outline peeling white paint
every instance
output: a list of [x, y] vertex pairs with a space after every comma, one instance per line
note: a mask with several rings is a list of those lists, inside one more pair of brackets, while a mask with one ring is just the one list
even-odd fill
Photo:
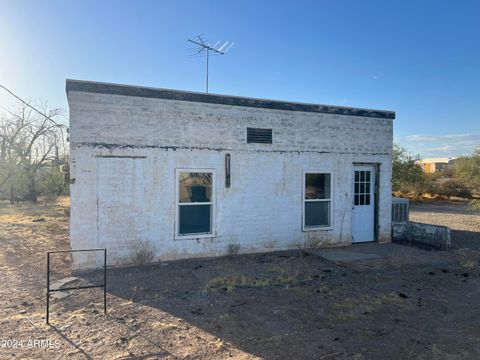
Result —
[[[391, 174], [392, 120], [386, 119], [262, 109], [181, 101], [76, 92], [69, 92], [71, 142], [71, 178], [75, 181], [71, 186], [71, 247], [76, 249], [106, 247], [109, 253], [109, 264], [120, 263], [128, 254], [129, 242], [136, 240], [149, 241], [157, 247], [157, 260], [224, 255], [229, 244], [240, 244], [240, 253], [268, 251], [293, 248], [299, 243], [318, 239], [327, 245], [345, 245], [351, 243], [351, 223], [353, 163], [377, 163], [380, 170], [378, 236], [381, 242], [391, 241]], [[216, 169], [216, 234], [212, 238], [193, 240], [174, 240], [175, 226], [175, 171], [179, 168]], [[302, 180], [304, 171], [317, 168], [329, 169], [334, 175], [332, 230], [302, 232]], [[246, 144], [246, 126], [273, 129], [273, 144]], [[98, 264], [98, 259], [79, 254], [73, 258], [76, 267]], [[231, 187], [225, 188], [225, 156], [231, 153]]]

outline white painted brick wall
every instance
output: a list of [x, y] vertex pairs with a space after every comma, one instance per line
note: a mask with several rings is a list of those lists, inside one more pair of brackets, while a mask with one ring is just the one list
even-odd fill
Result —
[[[351, 216], [353, 181], [353, 163], [378, 163], [380, 167], [379, 202], [379, 242], [389, 242], [391, 232], [391, 174], [392, 120], [362, 117], [263, 109], [157, 99], [76, 92], [69, 92], [72, 174], [75, 183], [71, 185], [71, 248], [107, 247], [111, 256], [110, 263], [119, 263], [129, 250], [128, 241], [137, 239], [150, 241], [156, 245], [158, 259], [166, 260], [197, 256], [211, 256], [225, 254], [227, 246], [232, 243], [241, 244], [240, 252], [266, 251], [293, 248], [310, 238], [316, 238], [332, 245], [349, 244], [351, 240]], [[196, 240], [174, 240], [175, 206], [175, 168], [216, 168], [216, 237]], [[303, 170], [317, 170], [332, 171], [334, 175], [333, 212], [333, 230], [302, 232], [302, 208]], [[105, 192], [98, 185], [99, 162], [109, 162], [122, 164], [116, 167], [100, 165], [102, 171], [112, 171], [135, 185], [138, 199], [126, 204], [123, 212], [110, 211], [109, 219], [98, 220], [97, 197]], [[273, 128], [273, 144], [246, 144], [246, 126]], [[225, 188], [224, 160], [226, 152], [231, 154], [231, 188]], [[105, 155], [141, 156], [146, 158], [128, 159], [98, 158]], [[101, 233], [110, 229], [118, 235], [107, 241]], [[77, 266], [84, 265], [88, 258], [76, 257]]]

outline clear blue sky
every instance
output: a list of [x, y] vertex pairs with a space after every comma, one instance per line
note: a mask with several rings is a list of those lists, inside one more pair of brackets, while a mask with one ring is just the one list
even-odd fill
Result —
[[[36, 102], [47, 102], [52, 106], [66, 108], [65, 79], [70, 78], [200, 91], [204, 90], [204, 59], [188, 57], [186, 39], [202, 32], [209, 39], [234, 41], [235, 45], [226, 56], [211, 58], [210, 91], [217, 93], [318, 103], [393, 110], [398, 113], [394, 124], [395, 140], [413, 152], [426, 156], [453, 156], [471, 152], [480, 142], [480, 1], [472, 1], [266, 1], [48, 1], [0, 0], [0, 83], [9, 87], [20, 95]], [[14, 103], [0, 90], [0, 107], [9, 108]]]

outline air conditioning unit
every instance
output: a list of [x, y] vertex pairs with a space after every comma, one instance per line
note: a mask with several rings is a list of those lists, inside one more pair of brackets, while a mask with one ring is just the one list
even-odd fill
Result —
[[392, 197], [392, 223], [407, 223], [409, 220], [409, 201], [408, 199]]

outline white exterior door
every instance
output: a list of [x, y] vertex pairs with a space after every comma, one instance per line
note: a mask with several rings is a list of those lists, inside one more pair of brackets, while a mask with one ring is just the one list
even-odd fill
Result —
[[352, 231], [352, 238], [353, 243], [374, 241], [375, 235], [374, 229], [375, 213], [375, 201], [374, 197], [375, 191], [375, 170], [374, 166], [364, 165], [354, 165], [353, 192]]

